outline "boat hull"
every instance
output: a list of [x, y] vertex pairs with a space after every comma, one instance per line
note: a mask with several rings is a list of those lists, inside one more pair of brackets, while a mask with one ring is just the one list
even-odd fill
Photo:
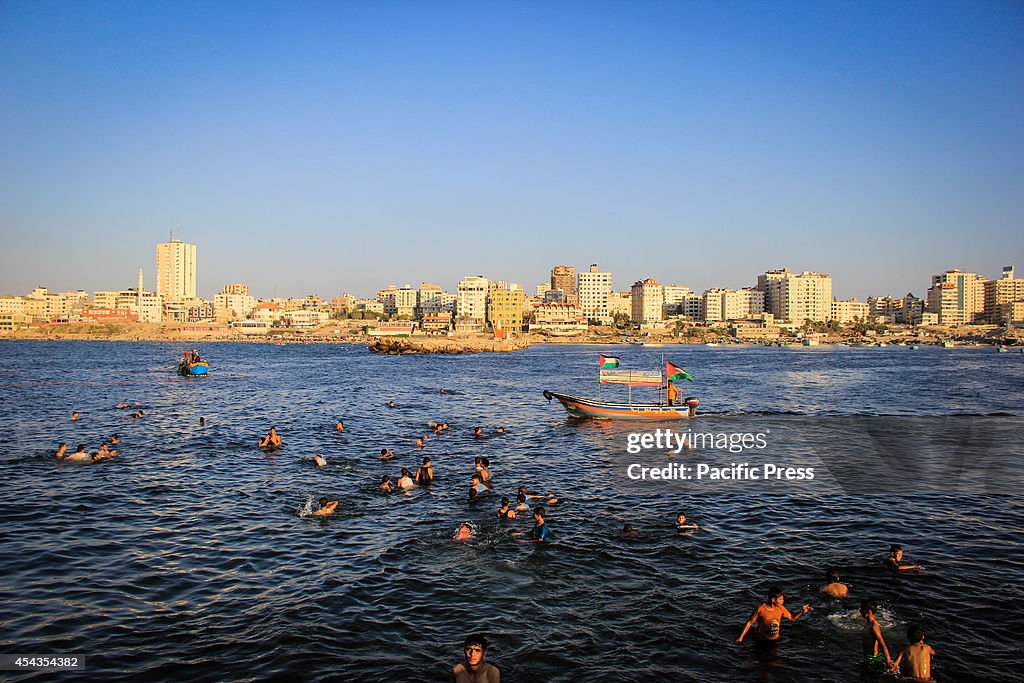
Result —
[[208, 362], [202, 361], [202, 362], [185, 365], [179, 367], [179, 373], [183, 376], [203, 376], [207, 374], [209, 370]]
[[687, 406], [667, 406], [656, 404], [645, 404], [635, 403], [627, 404], [598, 401], [549, 391], [545, 391], [544, 396], [549, 400], [554, 397], [561, 402], [570, 416], [582, 419], [596, 419], [647, 422], [679, 420], [691, 417]]

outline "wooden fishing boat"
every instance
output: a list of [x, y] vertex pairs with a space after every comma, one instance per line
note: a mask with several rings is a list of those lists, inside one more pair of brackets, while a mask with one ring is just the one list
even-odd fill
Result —
[[[659, 371], [638, 371], [618, 369], [618, 358], [606, 359], [602, 354], [599, 384], [610, 384], [628, 387], [627, 402], [610, 401], [602, 398], [591, 399], [545, 390], [542, 395], [548, 400], [555, 398], [562, 404], [570, 416], [575, 418], [635, 421], [658, 421], [679, 420], [695, 416], [699, 400], [694, 397], [688, 397], [673, 405], [664, 402], [633, 402], [632, 387], [646, 387], [660, 390], [664, 389], [665, 379], [670, 382], [686, 379], [692, 381], [691, 377], [682, 369], [667, 362], [665, 376]], [[610, 359], [615, 364], [606, 364]]]
[[693, 397], [685, 398], [682, 405], [672, 406], [649, 403], [615, 403], [578, 397], [546, 390], [542, 393], [547, 400], [554, 398], [560, 401], [570, 416], [583, 419], [600, 419], [634, 421], [656, 421], [679, 420], [695, 416], [699, 400]]

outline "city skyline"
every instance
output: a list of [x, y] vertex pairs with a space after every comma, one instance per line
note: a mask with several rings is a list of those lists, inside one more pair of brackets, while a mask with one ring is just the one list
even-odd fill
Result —
[[170, 233], [198, 246], [198, 295], [209, 299], [225, 284], [243, 281], [262, 296], [369, 294], [384, 286], [433, 282], [450, 291], [464, 274], [516, 281], [528, 291], [557, 264], [610, 269], [617, 292], [646, 277], [699, 290], [751, 286], [758, 272], [784, 267], [832, 274], [837, 298], [914, 294], [922, 297], [933, 274], [955, 267], [997, 278], [1003, 265], [1024, 263], [1021, 229], [1024, 94], [1018, 86], [1024, 63], [1024, 9], [1015, 3], [823, 6], [807, 3], [625, 4], [391, 7], [162, 4], [125, 5], [37, 3], [5, 4], [0, 30], [0, 156], [8, 161], [0, 167], [0, 293], [20, 294], [32, 288], [106, 290], [133, 286], [138, 267], [155, 288], [152, 246]]

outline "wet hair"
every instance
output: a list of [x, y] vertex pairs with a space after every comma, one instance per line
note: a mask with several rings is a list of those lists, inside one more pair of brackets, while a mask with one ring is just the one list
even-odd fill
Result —
[[783, 592], [782, 588], [777, 585], [772, 585], [774, 586], [769, 587], [768, 594], [768, 600], [770, 601], [776, 598], [783, 597]]
[[62, 442], [64, 441], [60, 442], [58, 446], [61, 447], [65, 447], [67, 446], [66, 442]]
[[428, 457], [424, 457], [423, 460], [423, 466], [425, 466], [431, 462], [431, 459]]
[[866, 599], [861, 601], [860, 610], [865, 611], [871, 613], [875, 613], [877, 610], [877, 602], [871, 599]]
[[411, 473], [409, 469], [405, 467], [401, 468], [401, 474], [404, 476], [411, 476]]
[[80, 444], [76, 446], [78, 452], [84, 451], [86, 447], [85, 446], [84, 444]]
[[826, 580], [830, 582], [837, 582], [840, 580], [840, 576], [837, 570], [833, 567], [826, 568], [825, 576]]
[[382, 448], [381, 450], [381, 454], [382, 456], [387, 454], [387, 450], [386, 448]]
[[907, 640], [912, 645], [923, 641], [925, 635], [923, 630], [919, 625], [913, 624], [908, 627], [907, 634]]
[[891, 544], [889, 550], [890, 554], [894, 553], [898, 551], [903, 551], [902, 547], [898, 544]]
[[634, 531], [635, 531], [632, 525], [630, 524], [624, 524], [622, 531], [624, 533], [630, 533]]
[[489, 468], [489, 459], [485, 457], [481, 457], [480, 460], [482, 465]]
[[510, 500], [506, 497], [502, 497], [501, 502], [502, 506], [506, 506], [510, 504]]
[[381, 479], [381, 483], [389, 483], [390, 481], [390, 476], [388, 475], [383, 475]]
[[525, 503], [526, 501], [526, 495], [522, 493], [517, 494], [517, 503]]
[[480, 475], [478, 474], [473, 474], [471, 477], [471, 481], [480, 482], [482, 481]]
[[540, 506], [537, 506], [534, 510], [534, 514], [542, 517], [545, 515], [545, 511], [544, 507]]
[[115, 433], [112, 436], [112, 438], [115, 438], [119, 439], [119, 434]]
[[464, 650], [472, 645], [477, 645], [481, 647], [484, 652], [486, 652], [488, 646], [486, 638], [483, 634], [474, 634], [467, 636], [464, 642]]
[[322, 497], [318, 500], [318, 504], [322, 507], [325, 507], [328, 503], [328, 498], [326, 497]]
[[528, 493], [528, 488], [525, 486], [520, 486], [518, 489], [518, 493], [524, 495]]

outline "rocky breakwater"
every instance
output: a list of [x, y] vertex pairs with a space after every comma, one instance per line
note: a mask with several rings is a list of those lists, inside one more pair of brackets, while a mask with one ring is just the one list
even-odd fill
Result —
[[369, 347], [372, 353], [388, 355], [417, 354], [458, 354], [488, 352], [508, 352], [529, 347], [530, 343], [520, 338], [514, 339], [499, 340], [484, 338], [423, 338], [419, 339], [407, 338], [386, 338], [375, 340]]

